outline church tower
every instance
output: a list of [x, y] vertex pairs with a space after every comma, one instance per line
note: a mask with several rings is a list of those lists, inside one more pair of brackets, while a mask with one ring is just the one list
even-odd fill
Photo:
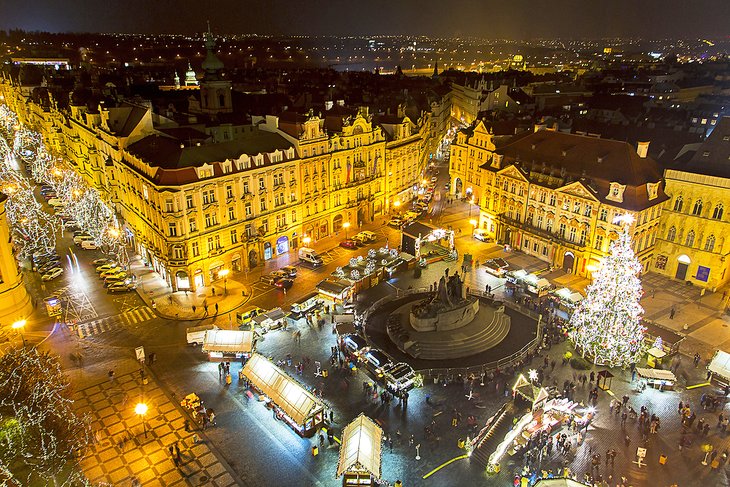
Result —
[[208, 24], [208, 30], [205, 36], [205, 45], [207, 52], [206, 57], [202, 64], [204, 72], [203, 78], [200, 84], [201, 106], [201, 112], [213, 115], [220, 113], [229, 113], [233, 111], [232, 104], [232, 84], [230, 80], [224, 79], [223, 72], [224, 64], [215, 54], [216, 43]]

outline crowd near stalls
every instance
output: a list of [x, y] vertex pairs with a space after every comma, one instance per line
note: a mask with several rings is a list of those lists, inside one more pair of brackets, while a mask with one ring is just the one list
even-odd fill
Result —
[[337, 470], [337, 477], [343, 477], [343, 487], [370, 486], [381, 477], [381, 445], [383, 441], [383, 431], [374, 421], [363, 414], [361, 414], [350, 423], [343, 430]]
[[246, 363], [243, 368], [243, 375], [249, 382], [251, 388], [259, 394], [259, 400], [263, 402], [265, 406], [273, 411], [274, 417], [285, 422], [302, 437], [310, 437], [324, 424], [324, 403], [281, 369], [266, 358], [258, 354], [254, 354]]

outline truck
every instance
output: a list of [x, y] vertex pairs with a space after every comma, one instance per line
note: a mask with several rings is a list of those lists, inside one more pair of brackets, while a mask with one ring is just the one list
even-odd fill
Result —
[[303, 247], [298, 250], [298, 256], [301, 261], [316, 267], [323, 265], [323, 261], [321, 257], [317, 253], [313, 248]]

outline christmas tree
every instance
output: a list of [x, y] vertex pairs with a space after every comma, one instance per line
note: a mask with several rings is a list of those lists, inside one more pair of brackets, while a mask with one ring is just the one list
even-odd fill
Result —
[[643, 268], [632, 250], [628, 227], [632, 221], [630, 217], [620, 217], [624, 227], [618, 239], [611, 244], [609, 254], [605, 259], [602, 266], [594, 275], [594, 280], [586, 289], [587, 296], [581, 303], [571, 318], [572, 337], [578, 351], [585, 357], [597, 364], [610, 367], [627, 366], [638, 362], [641, 356], [645, 329], [640, 322], [643, 310], [639, 302], [643, 293], [638, 275]]

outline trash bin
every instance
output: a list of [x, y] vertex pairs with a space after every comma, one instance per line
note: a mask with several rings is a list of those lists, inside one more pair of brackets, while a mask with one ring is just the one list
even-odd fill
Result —
[[665, 465], [667, 460], [667, 456], [662, 454], [659, 458], [659, 464], [664, 465]]
[[457, 442], [457, 444], [458, 448], [463, 449], [465, 446], [465, 441], [461, 438], [459, 438]]
[[328, 371], [324, 369], [322, 371], [321, 369], [322, 376], [323, 378], [327, 378], [328, 376]]
[[394, 484], [394, 487], [402, 487], [402, 483], [401, 480], [396, 480]]
[[312, 455], [316, 457], [318, 454], [318, 447], [319, 446], [315, 445], [313, 446], [312, 447]]

